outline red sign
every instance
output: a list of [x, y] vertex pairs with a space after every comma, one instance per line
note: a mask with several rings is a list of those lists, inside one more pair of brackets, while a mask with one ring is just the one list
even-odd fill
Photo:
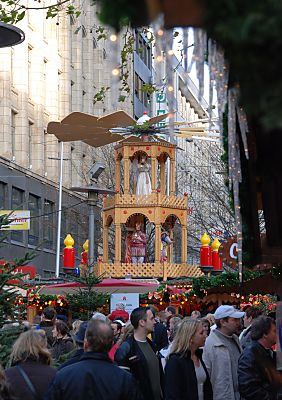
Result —
[[[20, 279], [23, 281], [27, 281], [27, 280], [35, 278], [37, 272], [35, 266], [31, 266], [27, 265], [28, 266], [22, 266], [15, 268], [16, 269], [11, 272], [13, 274], [19, 274], [17, 273], [23, 274], [27, 274]], [[17, 279], [13, 280], [11, 280], [6, 283], [8, 284], [18, 284], [20, 281]], [[1, 260], [0, 263], [0, 265], [4, 265], [5, 263], [5, 262]], [[2, 270], [0, 266], [0, 272], [1, 274], [3, 270]]]

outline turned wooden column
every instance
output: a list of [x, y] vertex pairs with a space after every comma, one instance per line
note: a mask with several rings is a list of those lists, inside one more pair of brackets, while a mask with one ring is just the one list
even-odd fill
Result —
[[121, 175], [120, 173], [121, 161], [119, 157], [117, 160], [116, 158], [116, 175], [115, 179], [116, 181], [115, 188], [119, 190], [120, 190], [121, 182]]
[[109, 227], [107, 226], [103, 226], [103, 260], [106, 264], [108, 261], [108, 253], [109, 235]]
[[175, 193], [175, 161], [174, 159], [170, 159], [170, 179], [169, 186], [170, 184], [170, 189], [169, 191], [170, 195], [174, 195]]
[[115, 263], [120, 263], [121, 261], [121, 225], [119, 224], [115, 224]]
[[181, 262], [184, 264], [188, 263], [187, 262], [187, 227], [182, 225], [181, 228]]
[[161, 226], [160, 224], [156, 224], [155, 227], [155, 263], [159, 263], [160, 262], [161, 244]]
[[162, 159], [160, 162], [160, 187], [161, 193], [163, 196], [166, 192], [166, 188], [165, 173], [165, 161]]
[[125, 157], [124, 160], [124, 194], [129, 194], [130, 171], [130, 161], [128, 157]]
[[152, 186], [152, 193], [155, 193], [157, 188], [157, 160], [156, 158], [152, 158], [151, 163], [151, 168]]

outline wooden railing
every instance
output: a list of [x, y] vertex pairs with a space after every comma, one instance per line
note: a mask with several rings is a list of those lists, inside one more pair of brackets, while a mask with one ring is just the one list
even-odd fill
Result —
[[188, 277], [195, 277], [202, 276], [203, 274], [200, 268], [196, 265], [181, 264], [163, 263], [149, 263], [139, 264], [139, 265], [130, 263], [128, 264], [124, 263], [116, 264], [105, 263], [101, 261], [98, 264], [98, 276], [117, 278], [123, 278], [128, 275], [135, 278], [139, 277], [150, 278], [160, 278], [166, 280], [169, 278], [175, 278], [183, 276]]
[[103, 208], [105, 209], [111, 208], [115, 206], [134, 206], [138, 207], [151, 206], [173, 207], [174, 208], [187, 209], [187, 197], [168, 196], [158, 193], [152, 193], [149, 195], [145, 195], [121, 194], [117, 194], [113, 197], [104, 198], [103, 204]]

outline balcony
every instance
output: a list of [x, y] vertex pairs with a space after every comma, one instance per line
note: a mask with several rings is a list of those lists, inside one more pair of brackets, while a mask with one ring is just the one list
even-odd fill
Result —
[[149, 195], [144, 195], [122, 194], [117, 193], [114, 197], [110, 197], [104, 198], [103, 205], [103, 210], [105, 211], [112, 208], [117, 207], [154, 207], [158, 206], [162, 207], [182, 209], [184, 210], [187, 209], [188, 202], [186, 197], [167, 196], [160, 193], [152, 193]]
[[123, 278], [128, 275], [134, 278], [159, 278], [163, 280], [167, 280], [169, 278], [176, 278], [184, 276], [187, 277], [198, 277], [204, 275], [200, 268], [196, 265], [181, 264], [163, 263], [147, 263], [136, 265], [138, 264], [128, 264], [124, 263], [116, 264], [105, 263], [99, 260], [97, 275], [99, 276], [117, 278]]

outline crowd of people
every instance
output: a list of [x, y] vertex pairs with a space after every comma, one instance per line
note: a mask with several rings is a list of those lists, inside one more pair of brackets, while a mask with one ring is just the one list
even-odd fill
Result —
[[155, 307], [139, 307], [133, 310], [130, 317], [122, 304], [118, 304], [116, 310], [107, 316], [95, 311], [90, 321], [75, 321], [70, 328], [66, 319], [58, 316], [53, 308], [48, 307], [42, 311], [41, 322], [24, 331], [14, 343], [10, 357], [10, 366], [6, 370], [0, 369], [0, 400], [83, 400], [87, 399], [108, 400], [228, 400], [282, 400], [282, 372], [276, 368], [276, 324], [272, 318], [262, 314], [258, 308], [250, 306], [243, 312], [230, 305], [220, 305], [214, 313], [202, 317], [199, 311], [192, 312], [191, 316], [183, 318], [172, 305], [157, 313]]

